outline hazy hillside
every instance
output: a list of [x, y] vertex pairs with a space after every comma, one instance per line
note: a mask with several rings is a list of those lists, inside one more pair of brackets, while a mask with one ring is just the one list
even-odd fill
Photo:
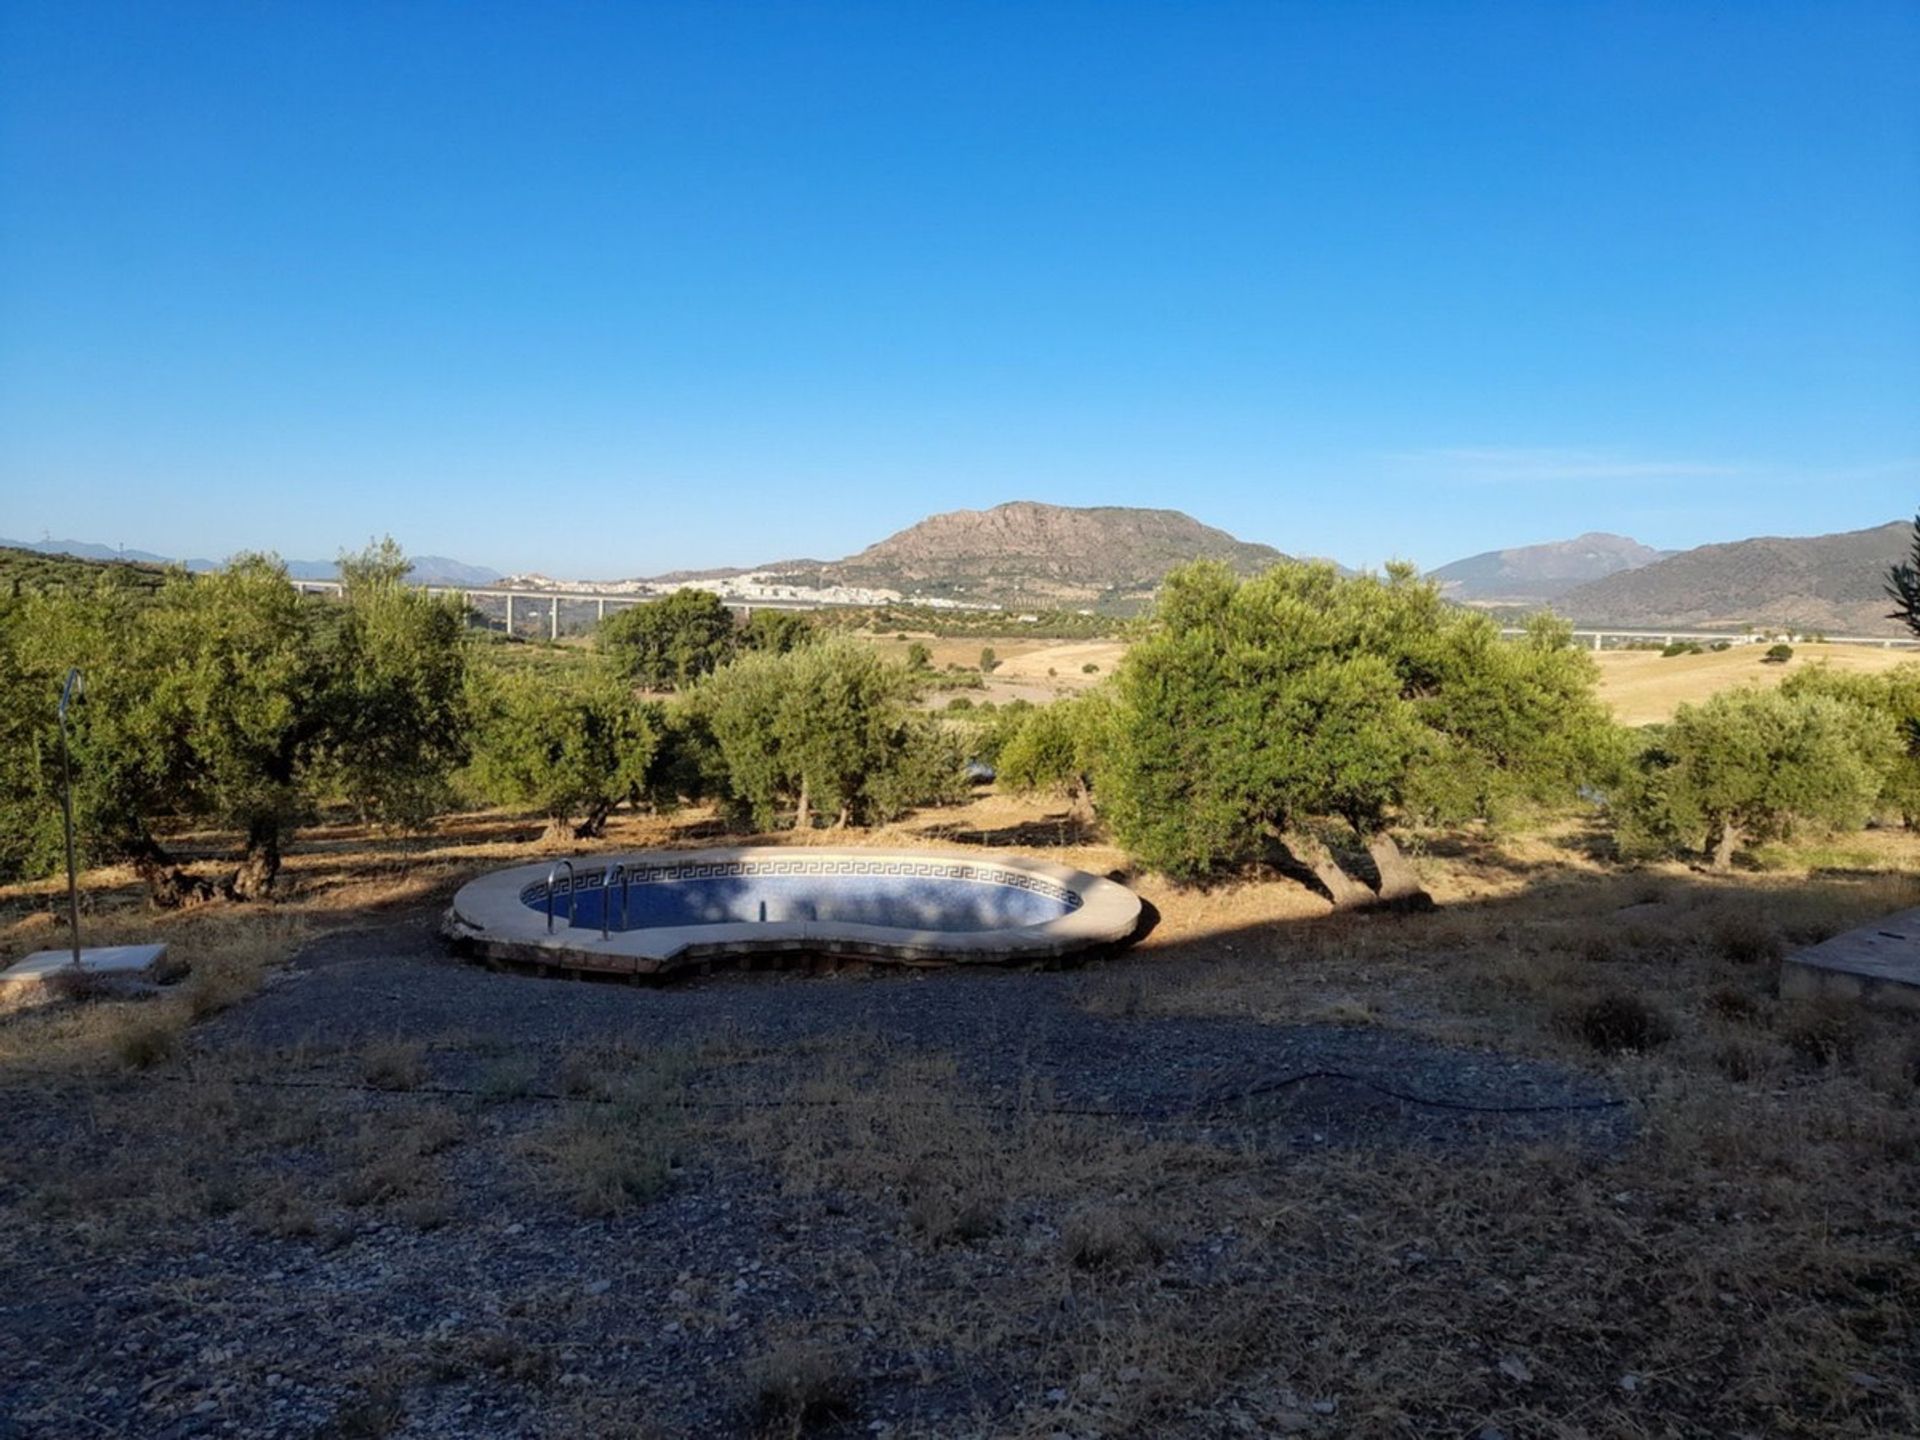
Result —
[[72, 593], [90, 590], [110, 578], [149, 592], [161, 585], [167, 572], [162, 566], [131, 559], [91, 559], [0, 543], [0, 597], [29, 594]]
[[[97, 543], [69, 540], [33, 542], [0, 539], [0, 548], [43, 555], [107, 562], [121, 562], [161, 567], [177, 564], [190, 571], [203, 572], [220, 568], [222, 563], [205, 559], [177, 559], [137, 549], [122, 549]], [[418, 584], [489, 587], [501, 579], [500, 572], [442, 556], [412, 556], [413, 568], [410, 578]], [[291, 578], [307, 580], [330, 580], [338, 577], [337, 561], [289, 560], [284, 562]]]
[[1911, 537], [1910, 524], [1902, 520], [1870, 529], [1807, 538], [1769, 537], [1698, 547], [1635, 570], [1619, 573], [1569, 591], [1554, 602], [1557, 610], [1580, 623], [1730, 627], [1749, 625], [1860, 634], [1905, 634], [1899, 624], [1886, 618], [1889, 604], [1882, 590], [1887, 569], [1906, 556]]
[[1287, 557], [1272, 547], [1245, 542], [1177, 511], [1120, 507], [1065, 507], [1013, 501], [984, 511], [957, 511], [934, 515], [844, 560], [814, 567], [782, 566], [779, 572], [803, 583], [867, 586], [996, 603], [1131, 609], [1143, 604], [1169, 570], [1196, 558], [1216, 558], [1251, 573]]
[[1592, 531], [1573, 539], [1485, 552], [1445, 565], [1431, 572], [1431, 578], [1439, 580], [1450, 599], [1473, 602], [1539, 602], [1553, 599], [1580, 585], [1655, 562], [1673, 552], [1661, 552], [1628, 537]]

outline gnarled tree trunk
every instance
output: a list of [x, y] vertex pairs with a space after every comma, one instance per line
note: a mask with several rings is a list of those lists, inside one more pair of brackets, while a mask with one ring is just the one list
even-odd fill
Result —
[[249, 827], [247, 847], [241, 864], [226, 886], [231, 897], [240, 900], [260, 899], [269, 896], [281, 865], [280, 832], [277, 822], [270, 820], [255, 820]]
[[168, 909], [188, 907], [214, 899], [215, 888], [209, 881], [191, 875], [179, 866], [156, 841], [145, 839], [132, 846], [129, 858], [136, 872], [147, 888], [150, 902], [157, 908]]
[[811, 808], [808, 784], [803, 779], [798, 799], [794, 828], [798, 831], [808, 831], [811, 827]]
[[1366, 848], [1378, 872], [1380, 881], [1377, 904], [1412, 910], [1427, 910], [1435, 908], [1430, 894], [1426, 891], [1413, 867], [1389, 832], [1378, 830], [1366, 835]]
[[1299, 865], [1310, 873], [1337, 910], [1358, 909], [1375, 902], [1376, 897], [1373, 891], [1342, 869], [1326, 845], [1314, 835], [1299, 831], [1290, 831], [1283, 836], [1283, 843]]
[[1709, 848], [1708, 857], [1711, 868], [1718, 870], [1730, 869], [1734, 854], [1743, 837], [1740, 827], [1730, 820], [1722, 823], [1718, 836]]

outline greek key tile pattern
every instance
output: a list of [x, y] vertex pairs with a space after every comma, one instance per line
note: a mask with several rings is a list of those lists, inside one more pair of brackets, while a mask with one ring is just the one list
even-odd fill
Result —
[[[1083, 899], [1077, 892], [1051, 879], [1004, 867], [966, 862], [900, 859], [796, 858], [689, 862], [614, 868], [615, 879], [624, 875], [630, 885], [669, 884], [690, 881], [763, 877], [871, 877], [960, 881], [1026, 890], [1054, 901], [1070, 912], [1081, 907]], [[607, 875], [603, 870], [560, 881], [554, 888], [554, 894], [601, 889]], [[520, 897], [524, 905], [543, 906], [549, 891], [545, 880], [524, 888]]]

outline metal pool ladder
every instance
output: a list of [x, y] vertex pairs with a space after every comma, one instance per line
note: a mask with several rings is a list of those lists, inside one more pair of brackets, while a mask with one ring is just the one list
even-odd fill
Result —
[[554, 928], [554, 893], [557, 877], [562, 867], [566, 870], [568, 878], [568, 906], [567, 915], [569, 929], [573, 927], [575, 911], [575, 871], [570, 860], [560, 859], [551, 866], [547, 877], [546, 904], [547, 932], [551, 934]]
[[622, 924], [620, 928], [624, 931], [627, 927], [630, 877], [625, 866], [616, 862], [608, 865], [602, 880], [602, 940], [609, 939], [611, 930], [612, 888], [615, 875], [619, 875]]

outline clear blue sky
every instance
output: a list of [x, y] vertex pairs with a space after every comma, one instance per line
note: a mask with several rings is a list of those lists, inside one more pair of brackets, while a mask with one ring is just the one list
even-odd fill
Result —
[[0, 4], [0, 535], [73, 537], [199, 556], [258, 546], [309, 559], [390, 531], [412, 550], [574, 577], [846, 552], [932, 511], [1017, 499], [1178, 507], [1248, 538], [1362, 565], [1401, 555], [1431, 566], [1476, 550], [1610, 528], [1662, 545], [1872, 525], [1920, 505], [1920, 4], [1228, 3], [813, 4], [149, 3]]

